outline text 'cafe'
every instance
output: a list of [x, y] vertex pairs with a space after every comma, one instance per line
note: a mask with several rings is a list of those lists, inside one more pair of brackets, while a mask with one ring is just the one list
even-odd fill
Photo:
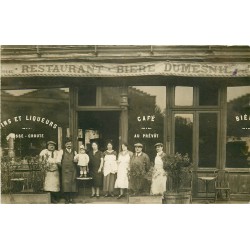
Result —
[[[245, 46], [80, 46], [1, 46], [1, 67], [1, 150], [3, 155], [10, 152], [7, 136], [14, 135], [13, 153], [18, 157], [35, 156], [45, 147], [48, 140], [56, 140], [58, 149], [63, 148], [66, 137], [71, 136], [78, 151], [80, 145], [85, 145], [89, 150], [92, 140], [98, 140], [101, 150], [105, 150], [107, 140], [113, 140], [115, 149], [119, 151], [122, 142], [127, 142], [132, 152], [134, 143], [140, 142], [144, 145], [143, 149], [153, 162], [155, 155], [155, 143], [162, 142], [166, 153], [188, 153], [194, 164], [197, 175], [210, 176], [217, 169], [229, 169], [231, 193], [237, 196], [246, 196], [250, 194], [250, 48]], [[195, 190], [196, 194], [201, 190]]]

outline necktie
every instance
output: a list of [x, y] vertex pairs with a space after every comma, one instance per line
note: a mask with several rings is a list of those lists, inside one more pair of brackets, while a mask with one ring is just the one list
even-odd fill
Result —
[[52, 151], [52, 156], [50, 157], [54, 158], [54, 151]]

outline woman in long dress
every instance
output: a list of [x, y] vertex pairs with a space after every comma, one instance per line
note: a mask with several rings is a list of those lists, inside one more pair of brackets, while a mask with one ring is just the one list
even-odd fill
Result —
[[95, 195], [98, 199], [100, 196], [100, 188], [102, 185], [102, 175], [103, 159], [103, 154], [98, 148], [98, 143], [96, 142], [92, 142], [92, 152], [90, 152], [89, 157], [89, 171], [90, 175], [93, 179], [92, 189], [92, 193], [91, 198], [95, 197]]
[[128, 145], [125, 143], [124, 142], [121, 146], [122, 150], [119, 154], [118, 157], [118, 165], [117, 178], [115, 184], [115, 188], [120, 188], [120, 193], [117, 199], [119, 199], [124, 196], [124, 189], [127, 189], [128, 187], [129, 182], [128, 181], [128, 171], [130, 163], [130, 160], [133, 154], [131, 151], [128, 151]]
[[151, 189], [150, 193], [153, 195], [163, 195], [163, 194], [166, 190], [167, 174], [164, 169], [163, 167], [164, 165], [164, 159], [166, 156], [166, 155], [163, 151], [163, 144], [161, 143], [156, 143], [155, 146], [157, 153], [156, 157], [155, 157], [153, 173], [152, 180]]
[[113, 146], [112, 142], [109, 142], [107, 145], [107, 150], [103, 153], [104, 157], [104, 161], [103, 170], [104, 177], [103, 190], [106, 194], [105, 193], [105, 197], [112, 196], [113, 198], [114, 194], [114, 191], [115, 179], [117, 171], [117, 154], [115, 150], [113, 150]]

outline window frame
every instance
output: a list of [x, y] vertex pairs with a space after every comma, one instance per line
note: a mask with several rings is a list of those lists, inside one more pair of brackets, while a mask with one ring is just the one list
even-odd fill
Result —
[[232, 167], [234, 168], [227, 167], [226, 163], [227, 151], [226, 153], [227, 136], [227, 123], [228, 105], [227, 99], [228, 93], [227, 88], [234, 87], [247, 87], [247, 85], [229, 85], [225, 86], [225, 109], [224, 114], [225, 132], [225, 137], [223, 142], [224, 142], [225, 147], [224, 158], [225, 156], [224, 163], [224, 169], [230, 172], [236, 172], [245, 173], [249, 173], [250, 171], [250, 167], [246, 168], [238, 168]]
[[[186, 113], [193, 114], [194, 119], [193, 124], [193, 152], [192, 157], [195, 170], [208, 171], [213, 171], [220, 168], [226, 167], [221, 165], [222, 161], [221, 157], [225, 157], [222, 152], [221, 143], [222, 138], [219, 137], [223, 128], [225, 129], [225, 125], [223, 125], [223, 121], [222, 117], [224, 112], [221, 112], [225, 106], [223, 102], [223, 98], [224, 88], [218, 85], [218, 106], [199, 106], [199, 89], [202, 84], [194, 83], [189, 85], [178, 83], [176, 84], [169, 84], [170, 92], [169, 101], [169, 107], [170, 117], [171, 121], [169, 125], [171, 126], [170, 141], [170, 153], [175, 153], [175, 124], [174, 115], [177, 114]], [[209, 167], [199, 167], [199, 113], [217, 113], [217, 142], [216, 161], [216, 165]], [[193, 106], [175, 106], [175, 87], [179, 86], [187, 87], [185, 86], [193, 87]]]

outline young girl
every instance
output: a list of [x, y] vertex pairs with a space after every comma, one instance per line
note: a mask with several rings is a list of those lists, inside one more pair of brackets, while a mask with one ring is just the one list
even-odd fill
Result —
[[74, 157], [74, 161], [78, 163], [77, 164], [80, 169], [80, 178], [86, 177], [88, 170], [89, 157], [86, 153], [85, 149], [83, 145], [80, 146], [80, 150], [79, 154], [78, 154]]

